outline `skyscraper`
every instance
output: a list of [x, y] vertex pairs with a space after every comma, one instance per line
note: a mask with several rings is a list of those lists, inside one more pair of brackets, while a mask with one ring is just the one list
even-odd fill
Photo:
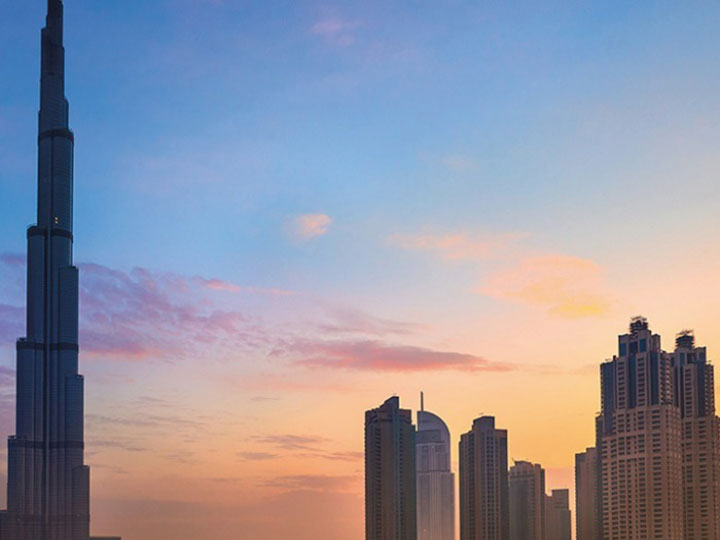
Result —
[[545, 501], [545, 540], [571, 540], [571, 515], [568, 489], [556, 489], [551, 491], [551, 495], [544, 495]]
[[602, 527], [604, 540], [676, 540], [683, 537], [682, 469], [680, 414], [675, 404], [672, 361], [662, 350], [660, 336], [652, 333], [646, 319], [638, 317], [631, 321], [629, 333], [619, 336], [618, 355], [601, 365], [601, 384], [602, 410], [597, 421], [597, 434], [601, 465]]
[[42, 32], [42, 55], [38, 150], [38, 191], [37, 224], [28, 228], [27, 295], [27, 334], [17, 342], [16, 434], [9, 439], [8, 468], [8, 511], [1, 517], [0, 536], [1, 540], [87, 540], [89, 536], [89, 469], [84, 463], [84, 379], [78, 372], [78, 271], [72, 260], [73, 232], [73, 157], [74, 137], [69, 128], [68, 105], [64, 92], [63, 6], [61, 0], [49, 0], [46, 26]]
[[508, 474], [509, 492], [509, 509], [510, 521], [509, 536], [510, 540], [545, 540], [545, 471], [539, 464], [535, 464], [525, 461], [517, 461], [510, 469]]
[[474, 420], [472, 429], [461, 436], [459, 456], [460, 466], [460, 540], [509, 540], [508, 468], [507, 447], [507, 431], [495, 428], [495, 417], [485, 416]]
[[379, 407], [365, 412], [365, 494], [366, 540], [417, 540], [416, 488], [415, 429], [412, 423], [412, 414], [410, 410], [400, 409], [399, 398], [391, 396]]
[[416, 439], [417, 481], [417, 498], [418, 540], [455, 540], [455, 496], [454, 475], [451, 471], [450, 456], [450, 433], [442, 419], [424, 409], [424, 397], [421, 395], [421, 409], [417, 414], [418, 429]]
[[714, 377], [713, 366], [708, 363], [706, 348], [696, 347], [694, 335], [689, 330], [678, 334], [673, 360], [675, 375], [675, 390], [676, 404], [680, 408], [683, 469], [682, 477], [683, 481], [684, 540], [717, 540], [720, 536], [720, 432], [719, 419], [715, 416]]
[[601, 540], [601, 528], [599, 466], [598, 454], [596, 448], [587, 448], [585, 452], [576, 454], [575, 459], [576, 520], [576, 532], [577, 540]]

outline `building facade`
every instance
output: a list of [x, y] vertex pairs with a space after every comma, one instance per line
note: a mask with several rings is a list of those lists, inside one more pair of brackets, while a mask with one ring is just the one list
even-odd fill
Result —
[[681, 423], [684, 536], [684, 540], [716, 540], [720, 538], [720, 434], [718, 420], [715, 414], [714, 383], [713, 366], [708, 363], [706, 347], [695, 347], [694, 335], [688, 330], [678, 335], [673, 356], [673, 366], [675, 374], [675, 401], [680, 411]]
[[74, 137], [69, 128], [68, 103], [64, 95], [65, 77], [65, 53], [63, 45], [63, 5], [61, 0], [47, 0], [48, 11], [41, 42], [41, 80], [38, 149], [38, 189], [37, 222], [28, 229], [26, 336], [17, 341], [16, 423], [14, 436], [9, 437], [8, 462], [8, 511], [0, 513], [0, 540], [88, 540], [90, 521], [89, 469], [84, 462], [84, 381], [78, 370], [78, 271], [73, 262], [73, 165]]
[[601, 514], [600, 503], [599, 460], [596, 448], [587, 448], [585, 452], [575, 454], [575, 482], [576, 504], [576, 540], [601, 540]]
[[507, 431], [495, 428], [495, 417], [485, 416], [476, 419], [470, 431], [462, 435], [459, 447], [460, 481], [460, 540], [509, 540], [509, 517]]
[[672, 362], [670, 357], [662, 351], [660, 336], [652, 333], [645, 318], [635, 318], [631, 323], [629, 332], [619, 337], [618, 355], [601, 365], [602, 411], [598, 419], [598, 450], [600, 454], [600, 473], [602, 504], [602, 530], [604, 540], [676, 540], [683, 537], [682, 469], [680, 417], [679, 411], [675, 404]]
[[411, 411], [400, 408], [399, 398], [391, 397], [379, 407], [365, 412], [365, 496], [366, 540], [417, 540], [416, 465], [415, 453], [416, 435]]
[[439, 416], [424, 410], [424, 398], [421, 397], [421, 409], [417, 414], [416, 457], [417, 477], [416, 481], [417, 495], [417, 530], [418, 540], [455, 540], [455, 486], [454, 475], [451, 471], [450, 446], [451, 442], [450, 433], [445, 423]]
[[539, 464], [535, 464], [525, 461], [517, 461], [510, 469], [508, 474], [509, 490], [509, 513], [510, 517], [509, 536], [510, 540], [545, 540], [545, 471]]
[[544, 495], [545, 499], [545, 536], [546, 540], [572, 540], [571, 516], [569, 490], [565, 489], [556, 489], [551, 491], [551, 495]]

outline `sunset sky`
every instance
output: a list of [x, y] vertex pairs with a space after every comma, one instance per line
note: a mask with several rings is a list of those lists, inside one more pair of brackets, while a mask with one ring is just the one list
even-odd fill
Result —
[[[670, 349], [676, 332], [691, 327], [714, 360], [720, 352], [720, 32], [720, 6], [717, 2], [613, 1], [597, 2], [444, 0], [440, 2], [268, 0], [66, 0], [67, 93], [75, 136], [75, 259], [81, 270], [81, 371], [86, 375], [87, 453], [92, 475], [94, 533], [120, 533], [125, 540], [311, 540], [360, 540], [363, 536], [363, 414], [392, 394], [400, 395], [402, 406], [417, 410], [422, 389], [428, 409], [446, 419], [455, 442], [479, 414], [492, 414], [509, 433], [510, 457], [538, 462], [548, 469], [549, 487], [571, 487], [573, 454], [593, 444], [594, 414], [599, 408], [598, 364], [612, 354], [632, 315], [644, 314]], [[0, 1], [0, 435], [14, 431], [14, 340], [24, 334], [25, 228], [35, 220], [39, 48], [45, 5], [43, 0]], [[6, 448], [0, 444], [0, 465], [5, 485]]]

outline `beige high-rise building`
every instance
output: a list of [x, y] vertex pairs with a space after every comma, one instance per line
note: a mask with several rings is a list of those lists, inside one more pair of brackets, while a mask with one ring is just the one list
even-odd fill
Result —
[[599, 479], [599, 460], [596, 448], [587, 448], [585, 452], [575, 454], [575, 482], [576, 504], [576, 540], [601, 540], [600, 486]]
[[461, 436], [459, 457], [460, 467], [460, 540], [509, 540], [507, 430], [496, 429], [494, 417], [484, 416], [474, 420], [472, 429]]
[[713, 366], [707, 363], [707, 353], [705, 347], [695, 347], [694, 335], [689, 330], [678, 334], [673, 360], [676, 384], [675, 394], [681, 417], [682, 429], [683, 489], [682, 493], [684, 514], [684, 540], [716, 540], [720, 538], [720, 439], [718, 419], [715, 415], [714, 384]]
[[598, 419], [598, 447], [601, 463], [600, 471], [602, 506], [602, 528], [604, 540], [678, 540], [683, 538], [683, 515], [681, 422], [679, 409], [675, 404], [672, 358], [661, 350], [660, 335], [652, 334], [645, 318], [635, 318], [631, 323], [629, 333], [620, 336], [618, 355], [601, 365], [602, 411]]
[[509, 536], [510, 540], [545, 540], [545, 472], [541, 465], [523, 461], [516, 461], [510, 469], [508, 474], [509, 494], [510, 531]]
[[551, 495], [545, 495], [545, 540], [572, 540], [570, 502], [568, 489], [556, 489], [551, 491]]

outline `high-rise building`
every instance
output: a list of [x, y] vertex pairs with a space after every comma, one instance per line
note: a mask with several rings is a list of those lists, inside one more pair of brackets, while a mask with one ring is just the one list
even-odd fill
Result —
[[507, 449], [507, 430], [495, 429], [495, 418], [488, 416], [484, 416], [474, 420], [472, 429], [461, 436], [459, 448], [460, 478], [460, 540], [509, 540], [508, 466]]
[[715, 416], [714, 377], [713, 366], [707, 362], [707, 352], [705, 347], [696, 347], [694, 336], [689, 330], [678, 334], [673, 360], [675, 375], [675, 395], [681, 418], [683, 499], [684, 519], [684, 540], [717, 540], [720, 536], [720, 432], [719, 419]]
[[442, 419], [424, 408], [424, 396], [421, 395], [421, 409], [417, 414], [416, 455], [417, 475], [417, 515], [418, 523], [417, 532], [418, 540], [455, 540], [455, 490], [454, 475], [451, 471], [450, 448], [451, 440], [449, 431]]
[[63, 5], [61, 0], [49, 0], [46, 25], [42, 32], [41, 80], [38, 149], [38, 192], [37, 223], [28, 229], [27, 292], [27, 334], [17, 342], [16, 432], [9, 440], [8, 465], [8, 509], [0, 519], [0, 540], [88, 540], [90, 519], [89, 469], [84, 463], [84, 379], [78, 372], [78, 270], [73, 264], [73, 156], [74, 138], [68, 123], [68, 103], [64, 96], [65, 63], [63, 41]]
[[683, 537], [681, 425], [679, 409], [675, 405], [672, 358], [662, 351], [660, 336], [651, 333], [646, 319], [638, 317], [632, 320], [629, 333], [619, 336], [618, 355], [601, 365], [601, 383], [602, 411], [597, 420], [597, 444], [601, 465], [602, 528], [604, 540], [676, 540]]
[[545, 540], [545, 471], [539, 464], [535, 464], [525, 461], [516, 461], [510, 469], [508, 474], [509, 492], [509, 513], [510, 517], [509, 540]]
[[571, 513], [568, 489], [556, 489], [551, 491], [551, 495], [545, 495], [545, 540], [571, 540], [572, 533], [571, 528]]
[[598, 454], [596, 448], [587, 448], [585, 452], [576, 454], [575, 459], [576, 522], [576, 540], [602, 540], [601, 531], [600, 487], [600, 475]]
[[399, 397], [391, 397], [379, 407], [365, 412], [365, 494], [366, 540], [416, 540], [417, 536], [416, 530], [417, 522], [416, 489], [415, 428], [412, 422], [412, 414], [410, 410], [400, 409]]

